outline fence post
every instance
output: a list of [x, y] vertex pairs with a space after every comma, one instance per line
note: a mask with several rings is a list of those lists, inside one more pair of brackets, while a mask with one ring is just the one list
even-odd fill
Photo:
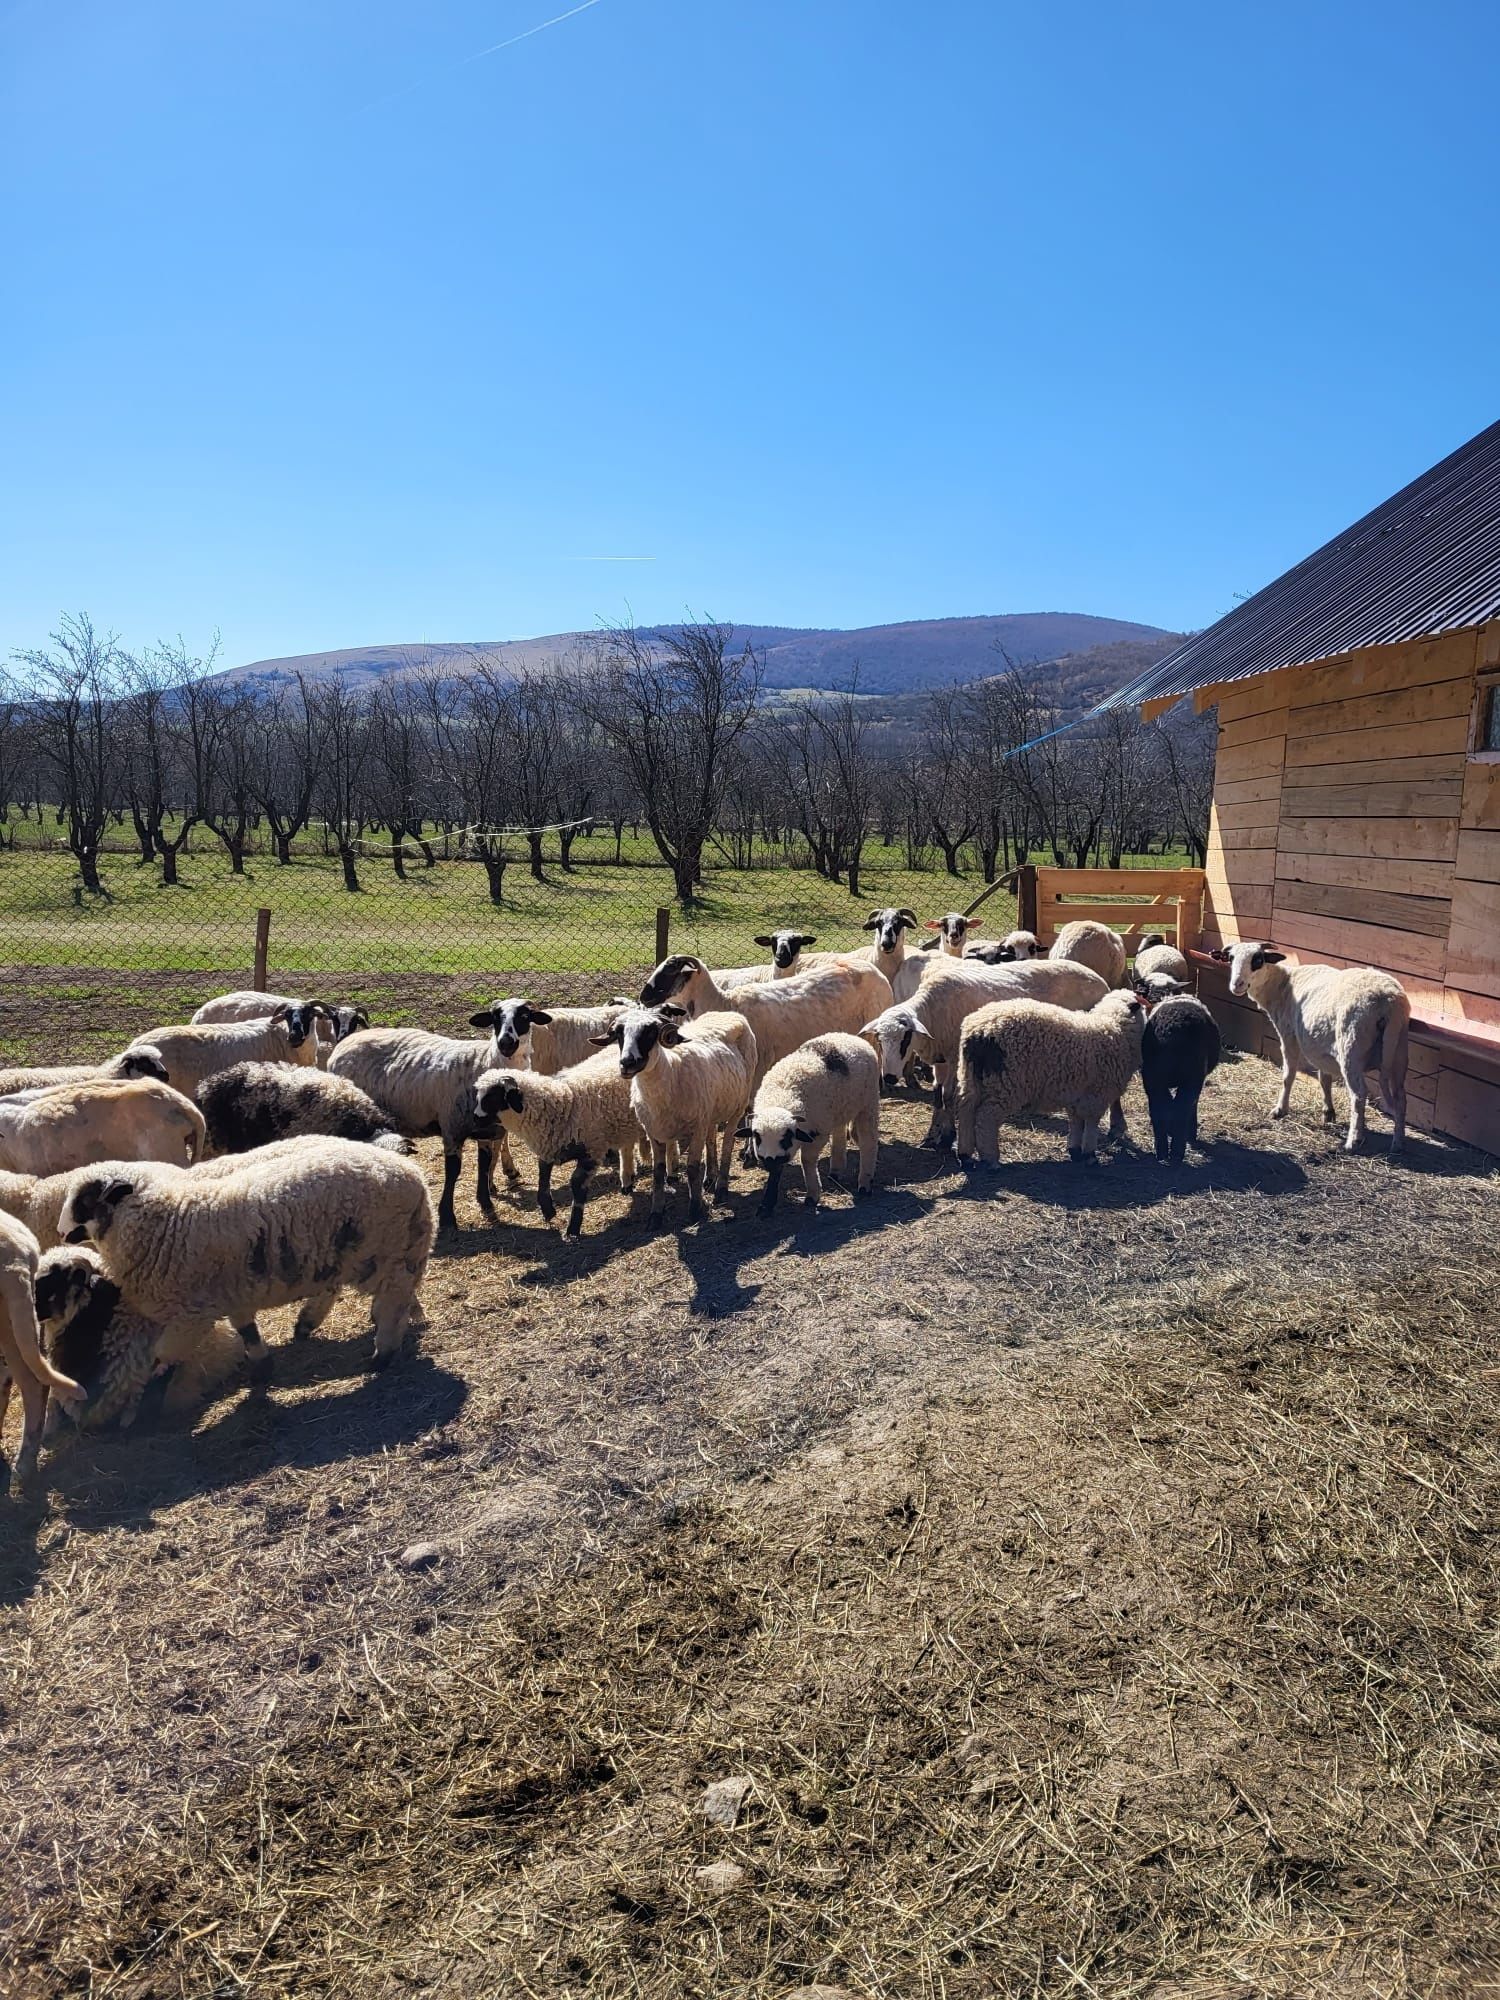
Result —
[[257, 909], [255, 940], [253, 989], [262, 992], [268, 990], [268, 946], [271, 911], [267, 906]]
[[1026, 863], [1020, 866], [1017, 872], [1017, 927], [1038, 934], [1038, 906], [1037, 873], [1035, 864]]
[[660, 964], [668, 955], [671, 911], [669, 906], [658, 906], [656, 910], [655, 931], [655, 963]]

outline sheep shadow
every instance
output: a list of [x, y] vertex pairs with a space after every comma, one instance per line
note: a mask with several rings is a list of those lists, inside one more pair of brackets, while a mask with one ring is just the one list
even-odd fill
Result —
[[723, 1319], [750, 1306], [759, 1298], [763, 1285], [742, 1283], [741, 1269], [746, 1263], [772, 1255], [780, 1248], [810, 1258], [826, 1257], [851, 1243], [921, 1217], [931, 1207], [907, 1186], [879, 1177], [870, 1196], [852, 1197], [853, 1174], [844, 1190], [830, 1185], [825, 1171], [825, 1201], [816, 1209], [809, 1208], [796, 1186], [784, 1187], [770, 1215], [760, 1215], [760, 1191], [731, 1196], [716, 1210], [713, 1222], [679, 1231], [677, 1238], [678, 1259], [694, 1284], [687, 1309], [709, 1319]]
[[1157, 1161], [1153, 1154], [1128, 1139], [1104, 1150], [1093, 1167], [1067, 1158], [1002, 1160], [998, 1168], [968, 1170], [963, 1185], [951, 1191], [955, 1201], [983, 1201], [1004, 1193], [1074, 1212], [1144, 1209], [1188, 1194], [1255, 1192], [1278, 1196], [1304, 1189], [1309, 1182], [1304, 1166], [1289, 1153], [1249, 1147], [1225, 1139], [1190, 1149], [1187, 1161], [1176, 1166]]

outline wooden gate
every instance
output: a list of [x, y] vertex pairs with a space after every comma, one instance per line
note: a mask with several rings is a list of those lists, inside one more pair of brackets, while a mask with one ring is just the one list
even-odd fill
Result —
[[1141, 936], [1157, 930], [1184, 952], [1196, 948], [1201, 927], [1205, 874], [1201, 868], [1123, 869], [1073, 869], [1029, 866], [1019, 870], [1018, 901], [1021, 925], [1034, 929], [1044, 947], [1052, 943], [1065, 923], [1092, 918], [1123, 933], [1128, 953], [1133, 954]]

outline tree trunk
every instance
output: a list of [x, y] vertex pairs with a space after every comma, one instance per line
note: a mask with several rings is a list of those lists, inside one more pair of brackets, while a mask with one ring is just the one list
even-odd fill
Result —
[[99, 877], [97, 847], [83, 842], [75, 850], [84, 889], [97, 893], [102, 893], [103, 886]]
[[391, 860], [395, 875], [404, 882], [406, 878], [404, 859], [402, 830], [398, 828], [393, 828], [390, 835]]
[[544, 882], [542, 843], [542, 834], [528, 831], [526, 835], [529, 858], [529, 871], [533, 879], [539, 882]]
[[137, 839], [141, 849], [140, 865], [149, 865], [156, 857], [155, 840], [152, 828], [142, 818], [139, 813], [132, 811], [132, 817]]
[[854, 856], [847, 865], [847, 881], [848, 891], [851, 897], [858, 898], [860, 893], [859, 874], [861, 863], [860, 857]]
[[361, 892], [356, 867], [356, 849], [342, 840], [339, 844], [339, 854], [342, 866], [345, 890], [353, 893]]
[[559, 856], [561, 869], [568, 873], [574, 872], [571, 860], [571, 849], [577, 837], [577, 829], [565, 828], [559, 831]]
[[503, 904], [503, 876], [509, 858], [503, 854], [497, 856], [482, 848], [481, 857], [487, 876], [489, 898], [494, 905], [499, 906]]
[[291, 852], [291, 834], [273, 829], [277, 864], [283, 866], [290, 866], [292, 857]]

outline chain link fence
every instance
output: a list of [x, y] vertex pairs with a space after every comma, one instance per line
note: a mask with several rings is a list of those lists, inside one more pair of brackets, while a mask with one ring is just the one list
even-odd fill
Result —
[[[924, 917], [969, 904], [985, 885], [980, 878], [910, 868], [904, 849], [871, 844], [856, 897], [768, 845], [737, 867], [722, 859], [708, 868], [699, 901], [689, 909], [672, 906], [672, 879], [643, 829], [601, 829], [572, 840], [568, 867], [548, 841], [535, 874], [524, 841], [505, 869], [496, 903], [485, 866], [464, 854], [460, 837], [438, 829], [401, 843], [366, 841], [357, 863], [358, 890], [348, 890], [338, 855], [313, 827], [280, 863], [267, 839], [252, 834], [238, 872], [217, 839], [196, 829], [179, 856], [177, 884], [167, 886], [130, 839], [129, 823], [112, 830], [100, 870], [104, 894], [86, 893], [66, 844], [33, 822], [11, 822], [0, 858], [0, 1057], [12, 1061], [94, 1058], [152, 1025], [183, 1019], [213, 993], [262, 983], [271, 990], [362, 1002], [376, 1021], [465, 1034], [467, 1014], [495, 997], [521, 992], [543, 1004], [575, 1004], [637, 989], [663, 948], [696, 952], [716, 968], [760, 961], [756, 932], [794, 924], [833, 948], [862, 944], [865, 914], [883, 902], [908, 903]], [[985, 906], [992, 929], [1009, 928], [1015, 905], [1002, 889]]]

